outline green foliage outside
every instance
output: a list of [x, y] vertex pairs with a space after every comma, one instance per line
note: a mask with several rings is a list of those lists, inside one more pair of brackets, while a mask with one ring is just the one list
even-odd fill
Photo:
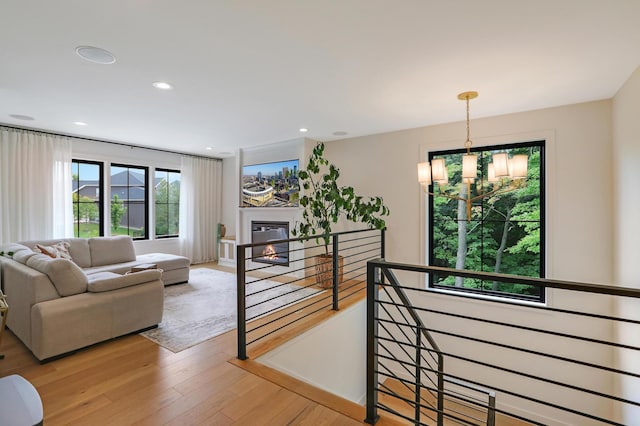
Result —
[[177, 236], [179, 233], [179, 213], [180, 191], [180, 181], [176, 180], [169, 183], [164, 177], [156, 187], [155, 192], [155, 232], [156, 236]]
[[[117, 194], [115, 194], [112, 199], [110, 204], [111, 224], [112, 235], [117, 235], [118, 228], [120, 227], [121, 219], [126, 212], [126, 207], [124, 207], [124, 204]], [[127, 234], [125, 231], [125, 235]]]
[[[540, 147], [523, 147], [509, 150], [510, 155], [525, 153], [529, 155], [528, 178], [519, 189], [485, 198], [473, 204], [471, 220], [467, 222], [465, 203], [443, 197], [430, 197], [433, 207], [433, 225], [431, 230], [433, 237], [431, 264], [436, 266], [537, 277], [541, 277], [541, 244], [540, 240], [541, 216]], [[461, 287], [482, 291], [508, 293], [538, 298], [538, 288], [532, 286], [449, 277], [443, 278], [435, 276], [432, 283], [439, 285]], [[450, 181], [445, 189], [448, 193], [466, 197], [466, 186], [460, 185], [461, 175], [461, 154], [445, 155]], [[486, 171], [492, 152], [478, 152], [479, 176]], [[476, 183], [471, 186], [472, 196], [481, 188], [480, 179], [476, 179]], [[491, 189], [484, 187], [485, 192]]]

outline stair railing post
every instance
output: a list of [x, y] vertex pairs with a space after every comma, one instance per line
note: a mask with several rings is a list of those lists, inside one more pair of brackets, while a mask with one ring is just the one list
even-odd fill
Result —
[[438, 391], [437, 408], [438, 412], [437, 417], [437, 425], [444, 425], [444, 373], [443, 356], [441, 352], [438, 352]]
[[246, 289], [245, 285], [246, 277], [246, 268], [245, 249], [243, 245], [238, 245], [236, 253], [237, 275], [237, 355], [238, 359], [247, 360], [246, 335]]
[[416, 352], [415, 379], [416, 383], [415, 390], [415, 404], [414, 419], [416, 424], [420, 424], [421, 412], [421, 408], [420, 404], [421, 398], [421, 357], [422, 341], [421, 339], [422, 335], [422, 331], [419, 325], [420, 324], [416, 324]]
[[376, 319], [378, 315], [378, 308], [377, 304], [378, 296], [378, 286], [376, 283], [376, 275], [380, 270], [371, 262], [367, 262], [367, 297], [366, 301], [367, 307], [367, 319], [366, 366], [366, 417], [364, 421], [369, 424], [375, 424], [379, 418], [377, 413], [378, 397], [378, 378], [376, 371], [378, 365], [377, 352], [377, 324]]
[[333, 293], [333, 310], [339, 310], [339, 294], [338, 290], [339, 280], [339, 256], [338, 252], [339, 248], [339, 242], [338, 235], [334, 233], [332, 242], [333, 244], [332, 251], [333, 249], [332, 264], [332, 279], [333, 287], [332, 285]]

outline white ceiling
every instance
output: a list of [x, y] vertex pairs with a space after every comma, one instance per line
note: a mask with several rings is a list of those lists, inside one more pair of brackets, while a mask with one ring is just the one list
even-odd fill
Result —
[[[472, 118], [610, 98], [640, 64], [640, 0], [173, 0], [55, 0], [0, 0], [0, 123], [211, 156], [227, 155], [239, 148], [300, 138], [299, 127], [310, 128], [305, 136], [319, 140], [337, 139], [335, 131], [349, 132], [347, 137], [385, 132], [465, 119], [464, 105], [455, 96], [465, 90], [478, 90], [481, 96], [470, 104]], [[114, 65], [100, 65], [84, 61], [74, 53], [78, 45], [98, 46], [111, 52], [118, 58]], [[152, 87], [152, 81], [170, 81], [176, 89], [163, 92]], [[26, 121], [10, 118], [10, 114], [30, 115], [36, 120]], [[74, 121], [88, 122], [86, 127], [75, 126]]]

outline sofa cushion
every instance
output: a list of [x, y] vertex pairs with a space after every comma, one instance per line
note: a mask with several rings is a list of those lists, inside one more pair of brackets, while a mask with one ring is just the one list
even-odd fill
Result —
[[18, 262], [24, 264], [26, 264], [29, 259], [33, 256], [37, 254], [37, 253], [33, 251], [26, 247], [23, 249], [21, 249], [14, 252], [13, 259]]
[[114, 264], [132, 261], [136, 260], [135, 252], [132, 239], [128, 236], [118, 236], [114, 237], [102, 237], [90, 238], [88, 241], [90, 250], [91, 262], [91, 266], [98, 266]]
[[137, 258], [138, 263], [145, 263], [156, 264], [159, 269], [163, 269], [165, 271], [184, 268], [188, 268], [190, 265], [190, 261], [187, 257], [170, 254], [162, 253], [150, 253], [146, 254], [140, 255]]
[[14, 255], [9, 255], [10, 252], [15, 254], [17, 252], [25, 249], [30, 251], [29, 247], [26, 246], [22, 244], [16, 243], [9, 243], [5, 244], [0, 244], [0, 252], [4, 252], [4, 256], [10, 258]]
[[153, 281], [160, 280], [161, 276], [161, 271], [156, 269], [157, 270], [149, 270], [121, 275], [110, 272], [100, 272], [93, 274], [88, 277], [88, 291], [93, 293], [109, 291]]
[[43, 254], [36, 254], [28, 259], [26, 265], [38, 271], [47, 275], [59, 294], [63, 297], [86, 292], [88, 281], [86, 276], [78, 266], [68, 259], [56, 258], [52, 258]]
[[88, 239], [84, 238], [73, 238], [68, 240], [69, 242], [69, 252], [73, 260], [76, 264], [82, 268], [91, 267], [91, 258], [89, 244]]

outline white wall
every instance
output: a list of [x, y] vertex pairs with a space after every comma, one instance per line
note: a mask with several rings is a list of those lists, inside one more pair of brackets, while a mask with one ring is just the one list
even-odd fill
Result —
[[236, 236], [236, 218], [238, 205], [238, 194], [239, 180], [236, 165], [236, 157], [232, 157], [223, 159], [222, 186], [222, 217], [221, 219], [226, 228], [226, 236]]
[[[640, 269], [638, 265], [640, 237], [640, 229], [637, 219], [640, 208], [640, 69], [639, 67], [615, 96], [613, 102], [613, 159], [614, 225], [615, 244], [613, 250], [615, 284], [627, 287], [640, 288]], [[635, 351], [622, 350], [618, 352], [617, 367], [640, 374], [640, 355]], [[638, 346], [639, 341], [638, 325], [620, 324], [617, 330], [618, 342]], [[620, 392], [626, 397], [640, 402], [640, 380], [628, 377], [618, 383]], [[617, 304], [618, 314], [622, 317], [640, 320], [640, 300], [623, 300]], [[625, 424], [640, 424], [640, 408], [620, 410], [618, 421]]]
[[[472, 120], [471, 135], [476, 145], [546, 139], [547, 171], [547, 243], [547, 277], [566, 280], [610, 284], [613, 278], [612, 256], [613, 240], [611, 134], [611, 100], [601, 101]], [[465, 137], [465, 122], [453, 123], [331, 142], [327, 143], [327, 157], [341, 169], [343, 184], [352, 185], [360, 195], [382, 196], [391, 211], [387, 224], [387, 259], [407, 263], [424, 263], [425, 227], [424, 196], [417, 181], [416, 163], [424, 160], [426, 151], [462, 147]], [[568, 319], [547, 311], [531, 312], [517, 305], [498, 307], [473, 300], [431, 295], [421, 302], [447, 311], [468, 313], [482, 317], [518, 319], [518, 323], [543, 326], [571, 333], [584, 333], [603, 338], [611, 338], [610, 326], [594, 329], [590, 323]], [[586, 358], [590, 362], [613, 365], [613, 351], [606, 348], [591, 349], [586, 353], [580, 345], [548, 338], [527, 343], [528, 336], [510, 335], [490, 327], [479, 327], [479, 333], [490, 340], [514, 344], [526, 344], [538, 350], [553, 350]], [[558, 363], [532, 367], [536, 373], [552, 378], [572, 378], [584, 385], [607, 393], [613, 390], [611, 376], [607, 374], [587, 374], [579, 368], [569, 368]], [[547, 300], [550, 306], [576, 307], [608, 314], [613, 311], [609, 299], [549, 291]], [[446, 341], [449, 349], [463, 353], [473, 352], [488, 361], [499, 359], [517, 369], [526, 358], [514, 359], [504, 352]], [[612, 406], [605, 402], [592, 403], [582, 396], [555, 389], [555, 397], [565, 405], [592, 409], [604, 416], [611, 416]], [[546, 423], [572, 423], [572, 417], [551, 411], [531, 413]], [[542, 395], [549, 389], [535, 382], [519, 381], [520, 390]], [[524, 414], [530, 407], [499, 394], [498, 403], [518, 404]], [[462, 374], [477, 374], [466, 366], [454, 362], [448, 365]], [[402, 283], [417, 286], [421, 282], [417, 275], [409, 277]], [[452, 329], [456, 326], [450, 322], [441, 325]]]
[[257, 359], [261, 363], [281, 371], [300, 380], [360, 404], [364, 404], [366, 385], [366, 357], [361, 355], [366, 352], [366, 303], [361, 301], [318, 325], [307, 332], [278, 347]]

